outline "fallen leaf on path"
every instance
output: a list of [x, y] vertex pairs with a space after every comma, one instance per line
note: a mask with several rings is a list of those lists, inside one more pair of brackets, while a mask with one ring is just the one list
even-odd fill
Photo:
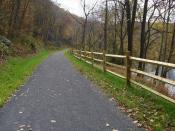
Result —
[[51, 120], [51, 123], [56, 123], [56, 120]]
[[106, 127], [109, 127], [111, 125], [108, 123], [106, 123]]
[[24, 125], [20, 125], [19, 128], [24, 128], [26, 126]]

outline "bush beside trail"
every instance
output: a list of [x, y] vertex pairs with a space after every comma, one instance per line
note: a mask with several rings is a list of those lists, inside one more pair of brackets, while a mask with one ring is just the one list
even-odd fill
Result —
[[12, 41], [3, 36], [0, 35], [0, 61], [2, 61], [6, 59], [7, 59], [8, 56], [20, 56], [24, 57], [32, 54], [35, 54], [43, 50], [44, 49], [44, 45], [43, 41], [40, 40], [33, 37], [29, 35], [22, 35], [18, 37], [13, 39]]

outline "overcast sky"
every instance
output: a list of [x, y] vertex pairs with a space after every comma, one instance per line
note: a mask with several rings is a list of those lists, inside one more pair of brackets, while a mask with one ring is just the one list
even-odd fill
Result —
[[[70, 11], [70, 12], [79, 16], [83, 16], [83, 12], [81, 2], [81, 0], [52, 0], [60, 4], [62, 8], [64, 8], [66, 10]], [[86, 0], [87, 5], [93, 5], [93, 2], [94, 4], [96, 0]]]
[[64, 8], [66, 10], [70, 11], [70, 12], [79, 16], [83, 16], [82, 5], [81, 7], [81, 2], [80, 1], [82, 0], [52, 0], [60, 4], [62, 8]]

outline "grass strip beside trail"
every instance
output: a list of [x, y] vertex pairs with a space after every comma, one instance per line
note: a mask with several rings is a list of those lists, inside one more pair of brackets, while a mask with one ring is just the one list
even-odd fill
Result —
[[35, 69], [37, 65], [41, 63], [44, 59], [48, 57], [51, 52], [52, 51], [41, 51], [41, 52], [35, 55], [29, 57], [23, 58], [19, 57], [11, 58], [4, 63], [0, 65], [0, 107], [2, 107], [10, 98], [15, 91], [20, 88], [20, 87], [27, 79], [32, 73], [34, 69]]
[[121, 109], [128, 113], [126, 114], [128, 115], [136, 120], [135, 123], [146, 128], [146, 129], [160, 131], [167, 130], [174, 131], [175, 129], [175, 104], [169, 102], [135, 85], [130, 86], [132, 87], [124, 88], [126, 84], [124, 80], [111, 74], [112, 73], [103, 73], [103, 71], [99, 69], [91, 67], [93, 66], [91, 65], [86, 63], [76, 58], [67, 52], [65, 54], [68, 59], [73, 63], [78, 70], [84, 74], [107, 93], [109, 96], [115, 98], [121, 107]]

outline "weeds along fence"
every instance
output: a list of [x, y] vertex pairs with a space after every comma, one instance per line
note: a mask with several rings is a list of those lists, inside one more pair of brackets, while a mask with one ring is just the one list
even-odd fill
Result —
[[[126, 55], [122, 55], [106, 54], [104, 51], [103, 53], [99, 52], [93, 52], [77, 50], [71, 50], [72, 54], [77, 58], [102, 69], [104, 72], [108, 72], [121, 78], [125, 79], [126, 81], [127, 86], [130, 87], [130, 84], [134, 84], [147, 90], [171, 102], [175, 104], [175, 99], [173, 99], [170, 95], [164, 94], [165, 89], [164, 85], [162, 91], [158, 90], [155, 89], [157, 88], [149, 88], [154, 85], [152, 85], [146, 86], [149, 84], [145, 84], [144, 80], [142, 78], [142, 82], [137, 80], [138, 79], [133, 79], [134, 77], [137, 78], [141, 78], [145, 77], [154, 79], [153, 83], [156, 84], [156, 80], [164, 84], [161, 85], [163, 85], [167, 84], [175, 86], [175, 81], [152, 74], [144, 71], [138, 70], [137, 68], [133, 68], [133, 63], [138, 62], [146, 63], [151, 64], [158, 66], [166, 67], [171, 69], [175, 69], [175, 64], [157, 61], [152, 60], [144, 59], [139, 58], [130, 56], [130, 53], [128, 52], [127, 51]], [[112, 62], [116, 60], [121, 61], [119, 62], [123, 64], [115, 64], [118, 62]]]

